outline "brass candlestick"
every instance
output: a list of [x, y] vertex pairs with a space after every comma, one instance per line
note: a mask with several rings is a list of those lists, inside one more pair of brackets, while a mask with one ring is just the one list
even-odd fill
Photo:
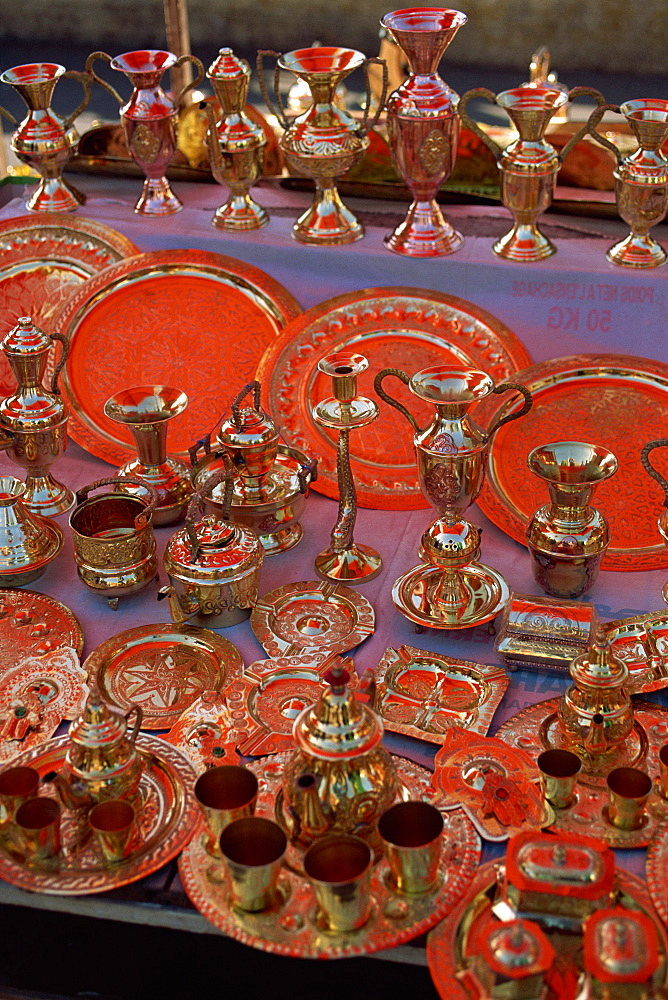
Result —
[[349, 449], [349, 434], [351, 430], [361, 428], [374, 421], [380, 412], [375, 402], [357, 393], [357, 377], [369, 367], [366, 358], [358, 354], [332, 353], [318, 363], [318, 370], [331, 377], [334, 396], [319, 402], [312, 411], [317, 424], [338, 431], [337, 460], [337, 476], [339, 492], [339, 511], [337, 520], [331, 534], [331, 545], [316, 557], [315, 568], [320, 577], [338, 582], [363, 582], [374, 578], [380, 571], [382, 564], [381, 556], [372, 548], [354, 543], [353, 535], [357, 512], [356, 492], [350, 464]]

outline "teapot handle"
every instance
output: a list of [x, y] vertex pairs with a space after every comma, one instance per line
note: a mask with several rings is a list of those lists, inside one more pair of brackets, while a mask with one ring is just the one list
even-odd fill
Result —
[[140, 705], [133, 704], [125, 715], [126, 723], [132, 714], [135, 713], [135, 722], [129, 738], [130, 742], [134, 745], [143, 721], [143, 710]]
[[187, 62], [191, 62], [195, 67], [197, 71], [197, 76], [189, 83], [184, 86], [178, 95], [175, 100], [175, 105], [180, 106], [182, 100], [186, 93], [198, 85], [204, 77], [205, 70], [201, 61], [196, 56], [187, 53], [178, 57], [172, 69], [178, 69]]
[[[599, 108], [605, 106], [605, 99], [601, 93], [595, 88], [577, 86], [569, 91], [568, 96], [569, 102], [578, 98], [578, 97], [585, 96], [593, 97], [596, 103]], [[581, 140], [588, 133], [589, 127], [588, 120], [571, 138], [566, 144], [558, 155], [559, 161], [563, 162], [570, 152]]]
[[261, 410], [260, 399], [261, 387], [259, 381], [254, 380], [243, 387], [237, 394], [231, 405], [232, 417], [232, 421], [238, 431], [242, 430], [242, 422], [240, 412], [240, 404], [243, 398], [252, 391], [253, 393], [253, 408], [257, 411]]
[[82, 86], [84, 93], [83, 99], [71, 114], [64, 119], [63, 126], [65, 130], [69, 129], [78, 116], [87, 108], [91, 98], [93, 80], [90, 73], [72, 70], [63, 73], [60, 79], [70, 78], [78, 81]]
[[520, 393], [524, 398], [524, 403], [521, 409], [514, 413], [508, 414], [501, 418], [492, 426], [488, 432], [488, 440], [503, 425], [520, 417], [529, 412], [533, 404], [533, 399], [529, 390], [524, 386], [517, 383], [507, 382], [495, 387], [492, 391], [495, 394], [500, 394], [512, 389]]
[[419, 428], [416, 420], [407, 408], [401, 403], [389, 395], [382, 387], [382, 382], [386, 376], [392, 375], [400, 379], [404, 385], [409, 385], [410, 381], [410, 377], [406, 373], [399, 369], [393, 368], [386, 368], [377, 373], [374, 380], [374, 389], [376, 393], [382, 400], [402, 413], [410, 423], [417, 433]]
[[490, 136], [485, 133], [479, 125], [470, 118], [466, 111], [467, 106], [470, 100], [476, 97], [483, 97], [491, 103], [496, 105], [496, 96], [491, 90], [482, 87], [469, 90], [460, 98], [458, 108], [458, 113], [463, 125], [479, 137], [491, 152], [497, 161], [502, 154], [502, 150], [499, 146]]
[[278, 60], [281, 54], [273, 50], [263, 50], [258, 50], [256, 64], [259, 84], [262, 95], [269, 110], [277, 119], [285, 130], [290, 126], [286, 114], [286, 110], [279, 91], [280, 67], [276, 61], [274, 72], [274, 93], [277, 103], [275, 106], [269, 96], [266, 86], [264, 74], [264, 65], [263, 60], [265, 56], [270, 56]]
[[187, 508], [185, 520], [185, 528], [190, 543], [191, 557], [194, 562], [198, 558], [199, 542], [195, 527], [196, 515], [201, 511], [205, 495], [214, 489], [220, 482], [225, 481], [225, 488], [222, 506], [222, 516], [224, 520], [228, 520], [232, 500], [235, 472], [231, 460], [226, 452], [220, 452], [215, 454], [215, 458], [222, 457], [225, 467], [224, 471], [220, 472], [209, 478], [203, 486], [195, 492]]
[[[386, 60], [375, 57], [368, 57], [364, 63], [364, 67], [366, 94], [366, 98], [363, 116], [361, 124], [358, 130], [359, 134], [364, 136], [375, 128], [384, 107], [387, 95], [389, 80], [387, 65]], [[372, 91], [369, 73], [369, 68], [370, 64], [382, 66], [382, 89], [372, 121], [369, 124], [368, 117], [372, 99]]]
[[205, 456], [209, 455], [211, 451], [211, 433], [207, 433], [206, 435], [196, 441], [193, 445], [188, 448], [188, 452], [192, 469], [196, 466], [199, 449], [202, 448]]
[[619, 106], [611, 104], [603, 104], [596, 108], [589, 117], [587, 124], [587, 130], [593, 139], [613, 153], [618, 163], [621, 161], [622, 157], [621, 151], [609, 140], [597, 132], [596, 128], [607, 110], [618, 114], [621, 113]]
[[61, 391], [58, 385], [58, 377], [66, 362], [69, 352], [69, 342], [63, 333], [55, 332], [48, 334], [51, 340], [60, 342], [62, 346], [61, 356], [54, 370], [51, 382], [51, 391], [53, 394], [60, 395]]
[[99, 84], [113, 96], [118, 101], [119, 105], [123, 104], [123, 99], [113, 86], [98, 76], [92, 68], [93, 62], [97, 59], [102, 59], [110, 64], [113, 58], [103, 51], [97, 51], [90, 54], [86, 61], [85, 68], [85, 72], [89, 74], [93, 80]]
[[143, 511], [134, 518], [135, 529], [139, 530], [147, 525], [158, 501], [156, 490], [147, 482], [134, 476], [119, 476], [103, 478], [77, 490], [75, 495], [77, 506], [87, 498], [89, 493], [103, 485], [116, 485], [120, 483], [130, 483], [144, 488], [149, 494], [149, 501]]
[[660, 486], [664, 492], [664, 506], [668, 507], [668, 482], [660, 472], [649, 463], [649, 454], [653, 449], [663, 446], [668, 446], [668, 437], [662, 439], [658, 439], [645, 445], [642, 450], [641, 455], [641, 461], [645, 470]]
[[11, 113], [1, 106], [0, 107], [0, 116], [4, 117], [8, 121], [15, 126], [18, 126], [18, 121]]

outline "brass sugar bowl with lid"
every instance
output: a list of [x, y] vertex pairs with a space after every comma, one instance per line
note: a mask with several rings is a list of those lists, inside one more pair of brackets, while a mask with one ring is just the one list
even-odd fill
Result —
[[328, 685], [317, 703], [303, 710], [294, 722], [293, 735], [296, 746], [284, 769], [282, 787], [282, 818], [293, 840], [307, 845], [317, 837], [330, 832], [352, 833], [365, 839], [376, 851], [381, 847], [376, 827], [379, 817], [396, 800], [398, 778], [391, 755], [380, 745], [385, 731], [381, 719], [368, 705], [356, 699], [348, 684], [351, 676], [345, 666], [352, 663], [337, 656], [323, 679]]

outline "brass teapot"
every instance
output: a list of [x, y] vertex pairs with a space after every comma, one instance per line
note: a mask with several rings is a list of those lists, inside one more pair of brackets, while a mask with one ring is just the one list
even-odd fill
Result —
[[308, 706], [295, 720], [293, 734], [297, 746], [285, 766], [282, 785], [283, 819], [292, 839], [306, 845], [317, 837], [333, 831], [352, 833], [365, 839], [378, 851], [380, 847], [376, 826], [379, 816], [396, 800], [398, 779], [391, 756], [381, 745], [385, 729], [381, 720], [370, 707], [357, 699], [347, 685], [351, 675], [345, 667], [352, 663], [337, 656], [323, 679], [329, 685], [316, 704]]
[[[135, 746], [143, 715], [141, 708], [135, 705], [125, 714], [103, 701], [97, 689], [92, 689], [82, 715], [72, 723], [69, 733], [71, 744], [67, 751], [62, 772], [49, 774], [47, 778], [53, 781], [57, 792], [66, 807], [72, 809], [87, 808], [100, 801], [120, 798], [131, 799], [136, 795], [144, 768], [143, 758]], [[128, 721], [131, 715], [135, 716], [133, 728], [128, 735]]]

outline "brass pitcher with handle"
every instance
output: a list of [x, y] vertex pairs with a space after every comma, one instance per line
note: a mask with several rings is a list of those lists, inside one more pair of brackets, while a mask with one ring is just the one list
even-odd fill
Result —
[[[26, 208], [33, 212], [66, 212], [78, 209], [85, 201], [85, 196], [62, 178], [62, 171], [76, 150], [80, 137], [74, 126], [75, 120], [88, 105], [91, 95], [92, 79], [87, 73], [65, 70], [64, 66], [54, 63], [41, 62], [14, 66], [0, 74], [0, 81], [13, 87], [28, 107], [28, 115], [19, 123], [6, 109], [0, 108], [0, 113], [16, 126], [11, 142], [11, 148], [17, 157], [40, 175], [41, 181], [26, 203]], [[63, 118], [50, 107], [52, 96], [57, 82], [68, 77], [77, 80], [84, 89], [83, 101], [68, 115]]]
[[[557, 174], [563, 161], [571, 150], [587, 134], [587, 123], [573, 135], [560, 153], [545, 139], [545, 132], [552, 118], [570, 101], [580, 96], [592, 96], [601, 107], [605, 102], [601, 94], [592, 88], [576, 87], [567, 93], [550, 86], [513, 88], [497, 95], [485, 88], [475, 88], [464, 94], [459, 103], [460, 118], [466, 127], [479, 136], [495, 157], [501, 174], [501, 197], [503, 205], [512, 213], [514, 222], [513, 228], [493, 245], [492, 250], [497, 256], [519, 262], [531, 262], [541, 260], [556, 253], [556, 246], [538, 229], [537, 220], [549, 207], [553, 198]], [[506, 110], [520, 136], [504, 150], [468, 116], [466, 109], [471, 98], [484, 98]]]

